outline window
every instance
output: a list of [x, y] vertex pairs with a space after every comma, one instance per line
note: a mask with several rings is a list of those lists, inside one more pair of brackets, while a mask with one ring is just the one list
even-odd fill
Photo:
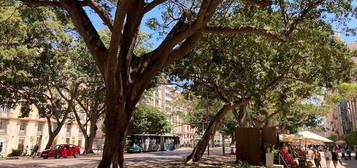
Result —
[[70, 138], [66, 138], [66, 144], [70, 144]]
[[24, 149], [24, 147], [25, 137], [19, 137], [18, 144], [18, 150], [23, 151]]
[[155, 106], [160, 106], [160, 104], [159, 100], [156, 99], [155, 102]]
[[78, 146], [81, 147], [82, 145], [82, 141], [81, 137], [78, 141]]
[[0, 120], [0, 132], [6, 132], [7, 126], [7, 121], [5, 120]]
[[0, 105], [0, 113], [9, 113], [10, 110], [7, 105]]
[[37, 143], [40, 147], [41, 146], [42, 140], [42, 135], [38, 136], [36, 138], [36, 145]]
[[42, 134], [44, 125], [43, 123], [38, 123], [37, 127], [38, 125], [37, 129], [38, 133]]
[[172, 95], [170, 93], [166, 93], [166, 97], [172, 99]]
[[78, 136], [81, 137], [83, 136], [83, 134], [80, 128], [78, 126]]
[[67, 125], [66, 129], [66, 133], [67, 137], [71, 136], [71, 130], [72, 126], [71, 125]]
[[20, 133], [26, 133], [27, 122], [23, 121], [21, 121], [20, 124]]

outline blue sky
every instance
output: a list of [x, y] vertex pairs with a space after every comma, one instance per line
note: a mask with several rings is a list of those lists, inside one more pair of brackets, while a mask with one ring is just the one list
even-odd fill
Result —
[[[158, 37], [158, 33], [154, 31], [153, 31], [146, 26], [145, 25], [145, 21], [150, 18], [157, 18], [160, 22], [161, 20], [161, 12], [159, 7], [155, 8], [151, 11], [146, 14], [143, 19], [144, 22], [142, 23], [140, 27], [142, 31], [147, 32], [147, 33], [152, 35], [154, 38], [155, 40], [155, 37]], [[104, 25], [102, 21], [99, 17], [98, 15], [97, 15], [93, 12], [90, 11], [92, 10], [87, 7], [85, 8], [88, 14], [94, 25], [97, 29], [103, 29], [104, 27]], [[154, 40], [153, 43], [154, 43], [153, 47], [156, 47], [161, 41]], [[115, 14], [113, 11], [112, 16], [116, 15]]]
[[[141, 25], [141, 30], [150, 34], [154, 37], [153, 39], [153, 43], [154, 43], [153, 47], [155, 47], [160, 44], [161, 40], [157, 40], [156, 37], [158, 37], [158, 33], [154, 31], [153, 31], [146, 26], [145, 27], [145, 22], [148, 18], [152, 18], [152, 17], [156, 18], [160, 21], [162, 21], [161, 18], [161, 11], [159, 7], [158, 7], [156, 8], [155, 8], [144, 16], [144, 21]], [[335, 24], [333, 24], [333, 28], [337, 31], [339, 31], [341, 36], [346, 43], [350, 43], [356, 41], [357, 41], [357, 36], [349, 36], [344, 33], [343, 32], [342, 30], [344, 26]], [[103, 29], [104, 27], [103, 23], [99, 17], [93, 12], [91, 12], [89, 8], [86, 8], [86, 12], [87, 11], [89, 15], [91, 20], [93, 21], [94, 26], [98, 29]], [[351, 19], [347, 25], [347, 26], [352, 27], [357, 27], [357, 19], [355, 18], [351, 18]], [[354, 2], [354, 6], [357, 6], [357, 2]], [[111, 14], [114, 15], [114, 13]]]

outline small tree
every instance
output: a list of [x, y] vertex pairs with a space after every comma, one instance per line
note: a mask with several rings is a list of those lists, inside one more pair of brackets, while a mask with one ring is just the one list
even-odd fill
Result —
[[351, 146], [353, 145], [357, 145], [357, 131], [354, 131], [350, 133], [345, 136], [345, 140], [347, 144]]
[[135, 110], [135, 112], [129, 126], [129, 134], [160, 134], [169, 133], [171, 129], [170, 124], [168, 117], [165, 113], [154, 107], [149, 105], [139, 105]]

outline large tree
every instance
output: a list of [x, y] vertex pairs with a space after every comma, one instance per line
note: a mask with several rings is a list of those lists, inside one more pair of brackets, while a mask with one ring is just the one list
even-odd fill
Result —
[[[30, 6], [51, 6], [59, 14], [70, 17], [79, 34], [86, 44], [94, 58], [103, 76], [106, 85], [105, 114], [105, 124], [106, 132], [104, 152], [99, 167], [115, 167], [124, 167], [123, 152], [127, 129], [135, 107], [144, 91], [149, 85], [152, 78], [164, 67], [180, 59], [194, 48], [199, 39], [206, 33], [248, 33], [257, 34], [281, 41], [285, 40], [296, 28], [300, 23], [311, 18], [318, 17], [330, 12], [340, 16], [350, 9], [350, 0], [333, 1], [329, 0], [317, 0], [309, 1], [299, 0], [295, 1], [255, 0], [194, 0], [190, 1], [184, 0], [177, 1], [165, 0], [121, 0], [117, 1], [111, 0], [20, 0]], [[163, 7], [163, 22], [155, 31], [163, 35], [161, 43], [154, 49], [146, 53], [137, 55], [134, 50], [140, 25], [144, 22], [143, 18], [147, 13], [151, 12], [159, 5]], [[280, 21], [273, 24], [281, 28], [276, 32], [271, 32], [264, 22], [252, 25], [240, 24], [230, 25], [231, 27], [215, 22], [218, 17], [225, 16], [230, 17], [231, 14], [238, 15], [251, 8], [268, 13], [273, 11], [281, 14], [280, 18], [269, 19], [269, 22]], [[109, 45], [106, 47], [86, 12], [85, 7], [89, 7], [97, 14], [112, 33]], [[155, 19], [150, 18], [149, 23], [156, 25]], [[115, 15], [112, 19], [110, 13], [115, 10]]]
[[[187, 161], [199, 161], [208, 143], [226, 114], [236, 108], [240, 106], [240, 114], [238, 114], [239, 123], [243, 122], [245, 106], [252, 101], [257, 101], [270, 96], [269, 94], [273, 91], [280, 97], [282, 103], [286, 103], [284, 98], [293, 93], [303, 98], [308, 97], [317, 86], [332, 86], [336, 81], [348, 79], [352, 65], [350, 52], [344, 44], [335, 40], [330, 26], [320, 19], [312, 21], [307, 21], [299, 27], [289, 41], [283, 43], [271, 42], [270, 40], [253, 35], [240, 35], [228, 37], [218, 35], [206, 36], [199, 45], [197, 49], [180, 61], [174, 64], [169, 71], [173, 81], [186, 81], [187, 87], [197, 95], [203, 97], [220, 100], [223, 104], [211, 121], [203, 137], [198, 143], [192, 153], [187, 159]], [[210, 42], [214, 41], [222, 45], [216, 45], [212, 46], [206, 45], [206, 41]], [[267, 15], [262, 15], [260, 19], [264, 20]]]

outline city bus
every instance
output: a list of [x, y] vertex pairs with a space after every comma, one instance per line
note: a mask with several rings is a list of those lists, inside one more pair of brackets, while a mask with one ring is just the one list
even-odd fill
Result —
[[145, 134], [133, 134], [128, 136], [127, 135], [126, 147], [126, 151], [129, 153], [149, 152], [158, 151], [166, 151], [171, 150], [171, 151], [176, 149], [179, 148], [180, 144], [180, 140], [178, 136], [168, 135]]

